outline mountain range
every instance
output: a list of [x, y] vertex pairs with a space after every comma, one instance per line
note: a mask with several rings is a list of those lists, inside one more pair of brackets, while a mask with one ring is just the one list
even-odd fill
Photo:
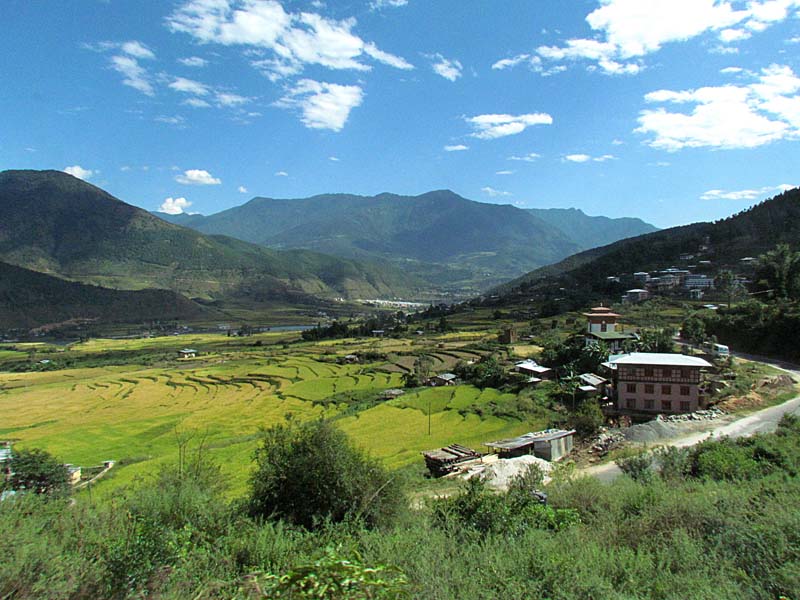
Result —
[[184, 214], [174, 215], [155, 213], [165, 220], [208, 234], [222, 234], [275, 249], [307, 249], [349, 259], [386, 261], [437, 287], [469, 293], [482, 290], [539, 266], [552, 263], [581, 250], [657, 229], [636, 218], [615, 219], [588, 216], [576, 209], [522, 209], [509, 205], [488, 204], [468, 200], [448, 190], [438, 190], [415, 196], [403, 196], [385, 193], [374, 196], [329, 194], [300, 199], [278, 199], [257, 197], [242, 205], [209, 216]]
[[417, 284], [412, 277], [388, 266], [351, 261], [304, 250], [276, 251], [225, 236], [201, 234], [193, 230], [166, 222], [141, 209], [128, 204], [84, 181], [58, 171], [5, 171], [0, 174], [0, 261], [71, 280], [122, 289], [164, 288], [191, 297], [214, 299], [244, 296], [265, 299], [307, 295], [357, 297], [369, 297], [415, 293]]

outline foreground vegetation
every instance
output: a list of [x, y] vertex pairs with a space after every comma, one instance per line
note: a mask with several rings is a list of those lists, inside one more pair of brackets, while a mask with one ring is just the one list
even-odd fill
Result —
[[[201, 461], [166, 469], [118, 495], [112, 503], [94, 504], [82, 497], [76, 505], [44, 496], [22, 495], [0, 504], [0, 531], [6, 555], [0, 565], [0, 596], [10, 598], [164, 597], [169, 598], [558, 598], [769, 599], [795, 597], [800, 587], [800, 515], [795, 507], [800, 488], [800, 420], [786, 417], [776, 433], [739, 441], [706, 442], [692, 451], [665, 452], [660, 472], [647, 465], [609, 485], [560, 473], [546, 489], [550, 497], [547, 508], [528, 498], [536, 474], [516, 483], [506, 495], [494, 495], [472, 483], [461, 494], [411, 513], [400, 506], [371, 524], [356, 517], [315, 522], [309, 530], [274, 517], [248, 516], [247, 502], [225, 502], [214, 468]], [[259, 486], [250, 486], [249, 498], [259, 497]]]

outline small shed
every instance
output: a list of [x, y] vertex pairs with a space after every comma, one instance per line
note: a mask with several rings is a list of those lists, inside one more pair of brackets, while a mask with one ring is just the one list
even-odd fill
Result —
[[426, 464], [432, 476], [437, 477], [441, 477], [458, 470], [465, 466], [481, 459], [481, 454], [469, 448], [456, 444], [452, 444], [446, 447], [434, 450], [423, 452]]
[[430, 378], [428, 381], [428, 385], [432, 387], [449, 386], [456, 385], [457, 381], [457, 376], [452, 373], [442, 373]]
[[183, 359], [194, 358], [197, 356], [197, 350], [190, 348], [184, 348], [178, 352], [179, 358]]
[[360, 360], [358, 356], [354, 354], [348, 354], [344, 356], [344, 362], [348, 364], [352, 364], [359, 363], [359, 359]]
[[385, 390], [381, 393], [381, 397], [385, 399], [394, 399], [405, 394], [404, 390], [397, 388], [393, 388]]
[[527, 433], [519, 437], [489, 442], [484, 445], [497, 452], [501, 458], [510, 458], [530, 454], [549, 461], [558, 461], [572, 451], [574, 439], [575, 430], [548, 429], [543, 431]]

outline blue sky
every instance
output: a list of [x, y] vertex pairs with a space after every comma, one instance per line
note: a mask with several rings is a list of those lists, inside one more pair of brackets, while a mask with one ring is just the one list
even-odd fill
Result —
[[291, 198], [330, 192], [416, 194], [445, 187], [473, 200], [529, 207], [578, 207], [590, 214], [640, 217], [662, 227], [724, 217], [800, 182], [800, 0], [600, 0], [560, 1], [366, 0], [362, 1], [178, 0], [171, 2], [123, 0], [5, 0], [0, 6], [0, 169], [65, 169], [142, 208], [210, 214], [260, 196]]

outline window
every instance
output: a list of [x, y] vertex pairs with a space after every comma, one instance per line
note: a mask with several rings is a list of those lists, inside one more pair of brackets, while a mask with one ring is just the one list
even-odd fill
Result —
[[632, 398], [628, 398], [626, 401], [626, 408], [631, 409], [635, 409], [636, 407], [636, 400]]
[[650, 410], [654, 409], [654, 400], [652, 399], [645, 399], [644, 402], [644, 408]]
[[626, 385], [626, 391], [629, 393], [636, 393], [636, 384], [634, 383], [629, 383], [627, 384]]
[[689, 369], [683, 368], [685, 369], [681, 369], [681, 377], [684, 379], [691, 379], [691, 370]]
[[672, 377], [673, 377], [677, 378], [681, 376], [681, 370], [679, 369], [672, 369]]
[[662, 385], [661, 388], [661, 393], [664, 395], [671, 395], [671, 385]]
[[680, 386], [680, 394], [683, 396], [689, 396], [690, 394], [690, 386]]
[[680, 404], [680, 410], [683, 412], [689, 412], [690, 410], [690, 402], [688, 401], [681, 401]]
[[653, 372], [653, 368], [645, 368], [644, 373], [646, 377], [653, 377], [654, 373]]
[[601, 332], [606, 332], [607, 330], [607, 324], [604, 322], [602, 322], [601, 327]]
[[672, 409], [671, 401], [667, 400], [662, 400], [661, 403], [661, 410], [664, 411], [671, 411]]
[[655, 392], [655, 385], [653, 384], [645, 384], [644, 389], [645, 387], [645, 393], [650, 394], [654, 394]]

